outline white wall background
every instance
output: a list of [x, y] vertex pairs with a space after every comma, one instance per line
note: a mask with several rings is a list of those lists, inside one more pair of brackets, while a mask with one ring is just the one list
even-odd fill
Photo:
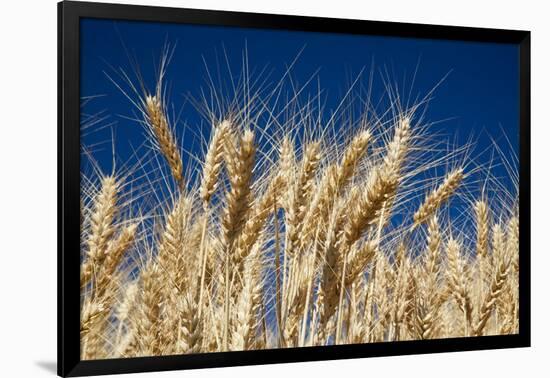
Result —
[[[54, 375], [56, 355], [56, 111], [56, 0], [19, 1], [1, 2], [0, 41], [0, 349], [0, 377], [41, 377]], [[237, 0], [131, 0], [141, 4], [287, 14], [519, 29], [532, 30], [532, 260], [532, 345], [530, 349], [473, 352], [277, 365], [194, 371], [184, 372], [187, 377], [213, 377], [238, 375], [242, 377], [277, 377], [304, 376], [314, 377], [371, 376], [441, 377], [484, 376], [512, 377], [521, 376], [548, 376], [550, 352], [550, 251], [548, 245], [550, 209], [548, 203], [550, 152], [550, 124], [547, 112], [550, 106], [550, 24], [544, 1], [473, 1], [403, 0], [363, 1], [341, 0], [334, 1], [276, 0], [269, 1]], [[144, 376], [179, 377], [181, 372], [148, 374]]]

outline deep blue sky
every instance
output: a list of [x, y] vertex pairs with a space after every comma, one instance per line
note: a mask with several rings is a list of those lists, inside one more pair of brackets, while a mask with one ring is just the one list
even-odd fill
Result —
[[[107, 78], [105, 72], [113, 75], [112, 67], [133, 72], [123, 43], [138, 63], [148, 86], [154, 88], [154, 62], [158, 62], [165, 41], [178, 44], [166, 75], [171, 89], [171, 99], [178, 110], [184, 102], [184, 93], [198, 96], [205, 83], [203, 56], [211, 69], [216, 67], [216, 57], [221, 58], [225, 49], [234, 72], [239, 72], [243, 51], [247, 47], [250, 71], [261, 71], [265, 66], [269, 66], [271, 82], [278, 80], [303, 47], [304, 48], [291, 75], [302, 84], [318, 69], [321, 86], [327, 98], [327, 111], [335, 106], [351, 80], [362, 68], [366, 68], [365, 82], [374, 62], [375, 98], [379, 98], [383, 89], [378, 71], [388, 68], [390, 79], [400, 82], [406, 75], [407, 91], [420, 58], [420, 62], [412, 94], [424, 94], [435, 86], [446, 74], [451, 73], [438, 89], [426, 115], [428, 121], [447, 120], [434, 126], [434, 131], [443, 132], [463, 143], [472, 136], [478, 137], [478, 150], [484, 150], [489, 144], [488, 133], [498, 138], [505, 132], [517, 154], [518, 136], [518, 89], [519, 83], [518, 48], [514, 45], [364, 36], [336, 34], [175, 24], [83, 19], [81, 23], [81, 96], [106, 95], [89, 102], [83, 109], [86, 114], [104, 111], [111, 116], [107, 122], [116, 122], [116, 151], [123, 162], [131, 153], [130, 145], [139, 146], [143, 141], [142, 129], [136, 123], [123, 117], [132, 116], [133, 109], [129, 102]], [[110, 144], [105, 144], [102, 149], [95, 149], [94, 157], [104, 171], [110, 171], [112, 158]], [[88, 146], [109, 140], [112, 132], [108, 129], [83, 135], [82, 144]], [[188, 104], [183, 107], [182, 120], [199, 128], [200, 119], [193, 107]], [[310, 92], [314, 95], [317, 86], [312, 86]]]

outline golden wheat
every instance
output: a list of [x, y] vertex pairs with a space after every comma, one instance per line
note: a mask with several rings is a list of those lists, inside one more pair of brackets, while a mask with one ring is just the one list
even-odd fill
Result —
[[[215, 122], [203, 154], [185, 161], [197, 161], [197, 174], [182, 175], [184, 150], [176, 143], [175, 127], [169, 123], [164, 101], [158, 89], [156, 95], [143, 98], [143, 110], [152, 144], [156, 145], [179, 188], [166, 194], [156, 190], [157, 180], [150, 180], [151, 188], [130, 191], [124, 181], [129, 175], [117, 174], [84, 180], [81, 205], [81, 355], [83, 359], [147, 356], [350, 343], [359, 343], [515, 333], [519, 328], [519, 219], [517, 215], [517, 193], [511, 193], [515, 205], [461, 186], [470, 176], [468, 161], [448, 172], [441, 184], [426, 178], [428, 170], [442, 164], [418, 154], [430, 136], [415, 117], [415, 111], [391, 105], [388, 119], [356, 128], [341, 125], [342, 139], [328, 132], [299, 134], [292, 129], [295, 118], [289, 117], [290, 128], [267, 138], [268, 132], [233, 109]], [[449, 205], [453, 196], [467, 203], [458, 216]], [[156, 201], [157, 206], [145, 216], [141, 205]]]

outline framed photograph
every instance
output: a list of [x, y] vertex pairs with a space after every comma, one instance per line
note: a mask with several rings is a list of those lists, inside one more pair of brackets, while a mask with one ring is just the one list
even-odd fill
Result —
[[530, 346], [530, 33], [519, 31], [76, 2], [58, 3], [58, 109], [59, 113], [58, 220], [58, 375], [74, 376], [519, 347]]

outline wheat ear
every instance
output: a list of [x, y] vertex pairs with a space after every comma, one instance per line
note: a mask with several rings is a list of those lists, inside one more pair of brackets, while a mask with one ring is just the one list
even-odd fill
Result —
[[250, 187], [255, 155], [254, 135], [250, 130], [246, 130], [241, 138], [238, 152], [235, 144], [235, 140], [231, 133], [229, 134], [225, 144], [225, 158], [227, 163], [229, 178], [231, 185], [231, 189], [227, 196], [226, 203], [222, 218], [222, 228], [223, 232], [222, 239], [223, 248], [225, 253], [225, 265], [224, 269], [225, 273], [225, 319], [223, 341], [224, 350], [227, 350], [229, 344], [230, 299], [231, 286], [230, 277], [230, 271], [235, 239], [240, 233], [244, 224], [250, 205]]
[[294, 182], [295, 176], [295, 157], [294, 144], [288, 136], [285, 136], [283, 139], [279, 148], [280, 171], [280, 175], [284, 180], [285, 192], [281, 199], [282, 207], [288, 211], [290, 204], [290, 198], [289, 194], [291, 186]]
[[476, 218], [476, 252], [478, 256], [483, 257], [487, 255], [488, 244], [489, 228], [489, 212], [487, 204], [485, 201], [480, 200], [475, 203], [474, 207]]
[[136, 281], [132, 281], [124, 283], [124, 289], [120, 303], [117, 307], [115, 312], [118, 324], [114, 346], [114, 356], [119, 357], [124, 357], [131, 353], [133, 348], [135, 347], [135, 333], [133, 327], [129, 324], [128, 320], [135, 309], [138, 291], [138, 286]]
[[350, 220], [345, 231], [345, 237], [348, 246], [351, 246], [361, 235], [364, 230], [380, 213], [386, 202], [392, 200], [397, 190], [400, 180], [400, 172], [408, 150], [411, 138], [410, 123], [409, 118], [401, 118], [395, 129], [393, 138], [386, 147], [386, 154], [381, 165], [373, 170], [368, 179], [366, 187], [357, 204], [351, 206], [351, 210]]
[[418, 226], [425, 222], [440, 206], [452, 196], [459, 186], [464, 176], [462, 167], [449, 172], [442, 184], [427, 195], [425, 200], [414, 215], [414, 227]]
[[367, 146], [371, 138], [371, 133], [367, 129], [357, 134], [350, 143], [345, 151], [340, 163], [337, 176], [337, 190], [343, 187], [353, 176], [357, 166], [367, 151]]
[[147, 95], [145, 99], [145, 105], [147, 116], [148, 124], [156, 140], [157, 145], [169, 164], [173, 176], [176, 181], [181, 187], [183, 184], [183, 166], [180, 152], [177, 146], [175, 138], [171, 129], [162, 103], [160, 97], [160, 93], [156, 96]]
[[509, 265], [508, 261], [503, 259], [499, 264], [491, 284], [490, 289], [482, 303], [477, 324], [473, 327], [473, 334], [476, 336], [481, 336], [483, 332], [488, 320], [490, 317], [495, 304], [501, 295], [508, 276], [508, 271]]
[[101, 269], [95, 279], [94, 296], [103, 297], [105, 292], [114, 279], [113, 275], [122, 260], [124, 255], [127, 251], [134, 241], [137, 228], [135, 223], [124, 228], [118, 237], [110, 245], [107, 251], [105, 260]]
[[116, 210], [118, 184], [116, 180], [113, 176], [105, 176], [101, 182], [101, 188], [94, 200], [93, 210], [90, 220], [90, 232], [87, 243], [88, 245], [87, 259], [81, 266], [80, 284], [81, 288], [84, 288], [101, 265], [106, 256], [106, 252], [109, 241], [115, 231], [113, 224]]
[[437, 217], [432, 216], [428, 222], [427, 235], [427, 258], [424, 267], [424, 273], [425, 277], [424, 284], [424, 289], [419, 298], [417, 316], [417, 321], [418, 333], [422, 339], [427, 339], [432, 338], [436, 330], [436, 322], [438, 313], [442, 300], [438, 286], [438, 282], [440, 271], [440, 257], [441, 235]]
[[[297, 269], [298, 265], [296, 258], [303, 226], [303, 218], [305, 214], [307, 204], [312, 194], [314, 187], [315, 175], [320, 162], [320, 142], [316, 141], [307, 144], [304, 149], [303, 157], [299, 165], [296, 182], [290, 188], [288, 194], [288, 206], [285, 212], [285, 226], [286, 230], [285, 237], [285, 251], [283, 263], [283, 291], [282, 306], [285, 313], [283, 317], [285, 319], [290, 312], [297, 325], [300, 311], [294, 304], [303, 297], [304, 288], [294, 288], [295, 292], [300, 294], [289, 294], [289, 289], [294, 285], [301, 284], [296, 282], [289, 282], [293, 274], [293, 270]], [[293, 338], [295, 334], [294, 329], [291, 333]], [[287, 326], [287, 321], [285, 320], [285, 329]], [[287, 330], [286, 334], [290, 334]]]
[[203, 207], [207, 206], [218, 185], [218, 177], [223, 163], [225, 139], [231, 128], [230, 121], [224, 120], [214, 130], [205, 156], [200, 189], [200, 196], [203, 202]]
[[407, 289], [412, 287], [411, 282], [412, 277], [410, 273], [410, 261], [407, 255], [405, 243], [400, 243], [397, 250], [397, 255], [395, 259], [393, 276], [395, 277], [391, 309], [390, 308], [391, 323], [389, 339], [397, 341], [401, 339], [401, 327], [406, 315], [406, 311], [410, 301], [409, 290]]
[[235, 263], [240, 263], [246, 258], [256, 243], [265, 224], [269, 215], [277, 205], [277, 200], [280, 196], [283, 188], [283, 179], [281, 175], [276, 175], [270, 183], [267, 189], [260, 199], [255, 205], [251, 211], [251, 215], [246, 222], [238, 239], [236, 253], [234, 257]]
[[510, 258], [512, 266], [516, 274], [519, 272], [519, 218], [516, 216], [512, 216], [508, 222], [506, 238], [506, 246], [508, 257]]
[[398, 186], [399, 180], [398, 176], [383, 170], [375, 170], [370, 176], [366, 184], [364, 191], [358, 195], [357, 201], [350, 202], [349, 211], [349, 219], [344, 230], [345, 241], [348, 248], [359, 239], [365, 230], [376, 217], [387, 199], [393, 196]]
[[161, 346], [159, 337], [160, 329], [160, 323], [159, 319], [161, 302], [159, 300], [159, 295], [162, 289], [162, 283], [159, 266], [150, 260], [143, 269], [140, 278], [138, 298], [140, 298], [137, 315], [134, 319], [137, 344], [137, 354], [140, 356], [155, 356], [161, 354]]
[[173, 208], [166, 217], [166, 223], [159, 242], [157, 262], [168, 281], [169, 286], [173, 288], [175, 286], [177, 290], [182, 290], [180, 289], [188, 283], [188, 268], [191, 266], [189, 257], [185, 258], [183, 254], [184, 248], [184, 241], [190, 220], [192, 200], [185, 196], [181, 196], [176, 202]]
[[508, 334], [517, 332], [518, 320], [518, 295], [519, 297], [518, 281], [519, 263], [518, 265], [519, 251], [519, 220], [517, 216], [512, 216], [508, 221], [506, 232], [506, 253], [505, 258], [510, 264], [508, 271], [508, 276], [501, 295], [497, 303], [497, 308], [499, 316], [503, 319], [500, 328], [500, 334]]
[[246, 258], [243, 277], [243, 286], [236, 300], [234, 322], [232, 322], [231, 342], [230, 346], [232, 350], [247, 350], [252, 348], [255, 337], [255, 333], [258, 323], [256, 315], [260, 306], [261, 289], [259, 268], [260, 264], [258, 252], [254, 251]]
[[354, 249], [347, 257], [348, 261], [347, 263], [348, 269], [346, 273], [346, 286], [350, 286], [359, 280], [365, 272], [367, 267], [370, 263], [375, 255], [377, 246], [374, 241], [368, 241], [358, 248]]
[[98, 342], [101, 336], [101, 331], [98, 332], [96, 324], [98, 319], [105, 316], [108, 310], [102, 302], [92, 301], [88, 297], [81, 306], [80, 323], [80, 353], [81, 359], [86, 360], [100, 357], [102, 351], [100, 343]]
[[194, 282], [195, 273], [194, 264], [191, 253], [185, 256], [184, 252], [189, 243], [186, 239], [191, 210], [191, 199], [184, 195], [177, 199], [173, 208], [167, 216], [165, 226], [159, 242], [159, 249], [155, 263], [160, 267], [159, 277], [165, 282], [159, 293], [159, 301], [163, 304], [159, 314], [159, 344], [166, 348], [163, 352], [172, 352], [178, 335], [174, 332], [180, 323], [181, 311], [176, 311], [177, 307], [182, 307], [179, 297], [195, 289]]
[[448, 274], [448, 282], [451, 292], [464, 316], [464, 332], [467, 337], [470, 333], [470, 329], [472, 322], [472, 304], [469, 292], [466, 284], [467, 280], [465, 268], [460, 253], [461, 246], [457, 241], [452, 238], [447, 242], [447, 256], [449, 265]]
[[[339, 311], [341, 310], [347, 265], [348, 253], [353, 244], [360, 238], [365, 230], [378, 215], [387, 200], [393, 198], [398, 187], [400, 179], [400, 170], [407, 151], [410, 137], [410, 124], [408, 119], [403, 119], [397, 125], [393, 139], [387, 146], [386, 154], [381, 165], [372, 171], [366, 183], [364, 191], [360, 192], [354, 187], [350, 193], [348, 204], [349, 218], [341, 230], [339, 226], [335, 231], [337, 236], [342, 232], [343, 237], [337, 241], [338, 247], [331, 247], [329, 242], [329, 249], [325, 255], [326, 263], [323, 272], [321, 291], [325, 302], [322, 308], [321, 319], [321, 325], [326, 325], [330, 317], [334, 312], [339, 301]], [[338, 318], [337, 330], [340, 330], [341, 313]], [[343, 222], [343, 214], [341, 214], [337, 223]], [[337, 277], [341, 278], [342, 282], [339, 286]], [[338, 286], [340, 294], [338, 295]]]
[[327, 324], [337, 308], [340, 297], [338, 288], [341, 288], [341, 280], [346, 276], [345, 267], [348, 257], [346, 251], [348, 246], [343, 244], [342, 235], [343, 229], [347, 215], [346, 210], [349, 204], [355, 203], [360, 195], [360, 191], [357, 187], [353, 187], [350, 192], [347, 199], [340, 199], [338, 204], [334, 207], [329, 223], [325, 243], [324, 258], [321, 279], [318, 296], [318, 300], [322, 304], [319, 310], [319, 318], [320, 336], [322, 339], [326, 338]]
[[285, 253], [288, 254], [288, 258], [292, 258], [295, 253], [298, 246], [299, 236], [301, 232], [302, 222], [305, 212], [307, 204], [313, 190], [315, 174], [320, 161], [320, 142], [313, 142], [306, 145], [300, 168], [296, 182], [290, 193], [290, 205], [285, 214], [287, 226], [287, 241], [288, 245], [285, 249]]
[[[306, 245], [310, 242], [316, 228], [315, 224], [323, 223], [327, 221], [336, 196], [342, 191], [347, 183], [352, 179], [361, 160], [365, 155], [367, 151], [367, 147], [371, 137], [370, 131], [366, 130], [357, 134], [352, 140], [346, 149], [339, 165], [330, 165], [325, 169], [320, 183], [310, 203], [307, 207], [307, 211], [304, 217], [302, 230], [301, 245]], [[318, 242], [323, 243], [323, 239]]]
[[187, 291], [180, 296], [180, 303], [179, 326], [180, 330], [176, 348], [176, 353], [197, 353], [201, 351], [203, 337], [207, 331], [203, 329], [203, 318], [199, 311], [195, 296], [191, 291]]
[[232, 246], [233, 242], [240, 232], [243, 226], [250, 207], [250, 200], [251, 180], [254, 163], [255, 150], [254, 139], [254, 134], [248, 130], [243, 133], [238, 151], [234, 138], [230, 137], [226, 138], [225, 151], [224, 155], [227, 162], [229, 180], [231, 187], [226, 199], [226, 206], [224, 209], [222, 218], [223, 238], [223, 243], [226, 248]]
[[483, 290], [486, 280], [490, 278], [490, 265], [488, 253], [489, 241], [489, 209], [487, 203], [483, 200], [477, 200], [474, 206], [474, 209], [476, 221], [476, 256], [478, 260], [480, 273], [480, 289]]
[[202, 178], [199, 191], [205, 213], [202, 220], [200, 250], [199, 256], [200, 266], [199, 290], [197, 293], [199, 300], [198, 309], [201, 313], [203, 309], [202, 303], [204, 299], [203, 294], [206, 281], [207, 268], [208, 259], [206, 247], [206, 238], [209, 215], [209, 203], [217, 188], [220, 171], [224, 160], [225, 147], [228, 142], [227, 139], [231, 132], [232, 127], [230, 121], [224, 120], [214, 131], [211, 138], [205, 158], [202, 174]]

